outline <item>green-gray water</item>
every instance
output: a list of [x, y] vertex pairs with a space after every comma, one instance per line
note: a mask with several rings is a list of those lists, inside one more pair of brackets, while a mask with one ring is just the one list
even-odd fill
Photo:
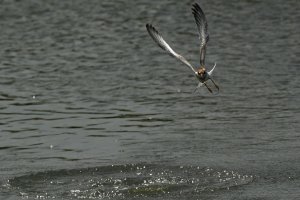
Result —
[[206, 61], [208, 68], [217, 62], [214, 77], [220, 87], [220, 95], [212, 95], [204, 88], [193, 94], [197, 81], [188, 68], [165, 53], [150, 38], [145, 27], [145, 23], [152, 23], [176, 51], [184, 56], [197, 67], [199, 60], [199, 42], [196, 27], [191, 10], [192, 1], [169, 1], [79, 0], [29, 1], [5, 0], [0, 2], [0, 176], [0, 199], [154, 199], [247, 199], [300, 199], [300, 193], [300, 124], [299, 38], [300, 4], [298, 0], [241, 0], [208, 0], [199, 2], [207, 17], [210, 39], [208, 44]]

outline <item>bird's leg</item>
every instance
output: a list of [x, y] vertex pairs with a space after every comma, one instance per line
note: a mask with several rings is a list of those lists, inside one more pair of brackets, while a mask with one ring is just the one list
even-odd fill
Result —
[[212, 91], [204, 81], [204, 84], [211, 93], [214, 93]]
[[203, 84], [204, 83], [199, 82], [193, 93], [195, 93], [197, 89], [201, 87]]
[[215, 83], [213, 79], [210, 79], [215, 86], [218, 90], [219, 92], [219, 86]]

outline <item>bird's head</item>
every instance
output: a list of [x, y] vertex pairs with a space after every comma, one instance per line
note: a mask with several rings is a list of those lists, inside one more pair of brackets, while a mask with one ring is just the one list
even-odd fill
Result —
[[206, 71], [204, 67], [200, 67], [197, 72], [200, 77], [203, 77], [206, 72]]

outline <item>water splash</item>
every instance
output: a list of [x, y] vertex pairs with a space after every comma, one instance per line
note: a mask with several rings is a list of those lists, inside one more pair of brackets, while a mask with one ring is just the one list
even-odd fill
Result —
[[24, 198], [47, 199], [58, 198], [69, 199], [96, 199], [119, 198], [123, 199], [142, 198], [175, 198], [191, 196], [196, 197], [213, 194], [219, 191], [231, 190], [233, 188], [242, 186], [253, 182], [253, 176], [249, 175], [243, 175], [235, 171], [219, 170], [207, 167], [183, 166], [171, 166], [140, 164], [130, 164], [128, 165], [106, 166], [91, 168], [40, 172], [35, 174], [31, 174], [14, 178], [9, 180], [7, 186], [12, 191], [17, 191]]

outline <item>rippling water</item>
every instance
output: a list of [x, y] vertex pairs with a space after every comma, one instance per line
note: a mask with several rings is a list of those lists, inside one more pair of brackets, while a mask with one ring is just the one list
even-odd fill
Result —
[[285, 1], [281, 0], [205, 1], [199, 2], [207, 16], [210, 35], [206, 61], [210, 67], [216, 60], [217, 64], [214, 76], [220, 87], [220, 94], [212, 95], [204, 88], [193, 94], [197, 81], [186, 67], [164, 53], [150, 38], [145, 28], [145, 23], [152, 23], [162, 34], [173, 48], [195, 65], [199, 62], [198, 46], [199, 42], [193, 17], [190, 9], [193, 1], [175, 1], [163, 0], [158, 2], [140, 1], [107, 0], [73, 1], [31, 1], [5, 0], [0, 3], [0, 23], [1, 27], [0, 42], [0, 125], [0, 199], [199, 199], [300, 199], [300, 156], [300, 125], [299, 37], [300, 3], [295, 0]]

